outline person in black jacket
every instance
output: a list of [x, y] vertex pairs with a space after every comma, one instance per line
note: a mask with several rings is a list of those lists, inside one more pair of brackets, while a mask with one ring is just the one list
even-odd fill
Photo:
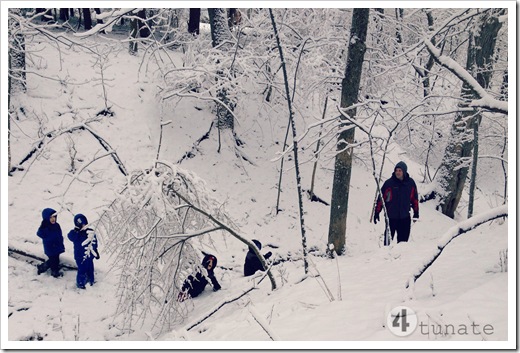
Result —
[[[258, 258], [253, 249], [250, 246], [245, 259], [244, 270], [244, 276], [251, 276], [259, 270], [264, 272], [265, 268], [262, 265], [259, 258]], [[262, 246], [259, 240], [257, 240], [252, 240], [260, 251]], [[265, 259], [268, 259], [272, 254], [270, 251], [263, 255]]]
[[57, 213], [54, 209], [46, 208], [42, 211], [42, 221], [40, 226], [37, 231], [37, 236], [43, 239], [44, 252], [47, 256], [48, 260], [37, 266], [37, 271], [38, 275], [45, 272], [50, 268], [51, 270], [51, 275], [56, 278], [63, 276], [63, 273], [59, 271], [60, 266], [60, 262], [59, 258], [60, 254], [65, 252], [63, 237], [61, 228], [57, 221]]
[[[214, 270], [217, 264], [217, 258], [213, 255], [204, 253], [204, 257], [202, 263], [203, 270], [196, 273], [195, 276], [190, 275], [184, 282], [180, 292], [178, 296], [178, 301], [181, 302], [189, 298], [194, 298], [201, 294], [204, 290], [208, 283], [208, 277], [213, 287], [213, 291], [217, 291], [221, 289], [221, 287], [216, 278], [214, 274]], [[207, 272], [207, 276], [203, 274], [202, 271]]]
[[[391, 178], [385, 181], [381, 190], [388, 215], [389, 221], [389, 225], [392, 241], [397, 231], [397, 242], [407, 242], [409, 238], [411, 226], [410, 211], [410, 207], [413, 211], [413, 217], [414, 223], [419, 217], [419, 207], [417, 187], [414, 181], [407, 172], [407, 166], [402, 160], [396, 164]], [[379, 215], [383, 207], [383, 202], [379, 196], [374, 214], [374, 222], [376, 225], [379, 220]], [[384, 245], [390, 245], [390, 240], [385, 230], [385, 241]]]

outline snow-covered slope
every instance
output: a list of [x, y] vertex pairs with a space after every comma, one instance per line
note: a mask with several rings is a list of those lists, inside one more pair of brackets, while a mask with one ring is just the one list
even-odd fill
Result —
[[[293, 161], [286, 157], [282, 186], [280, 214], [275, 214], [281, 147], [287, 124], [283, 106], [273, 115], [266, 113], [254, 98], [237, 108], [241, 118], [236, 132], [245, 145], [238, 147], [224, 135], [222, 149], [219, 154], [216, 129], [198, 147], [193, 158], [183, 160], [180, 167], [192, 171], [205, 180], [214, 197], [222, 204], [242, 235], [250, 239], [259, 239], [279, 263], [272, 268], [279, 288], [273, 292], [267, 279], [248, 294], [223, 306], [213, 315], [187, 331], [208, 313], [252, 287], [259, 278], [242, 277], [242, 268], [247, 248], [232, 237], [218, 237], [212, 250], [219, 260], [219, 268], [215, 271], [223, 290], [213, 293], [208, 289], [200, 296], [190, 301], [188, 319], [173, 330], [159, 335], [150, 329], [150, 320], [128, 332], [121, 332], [118, 320], [113, 314], [118, 303], [116, 291], [119, 280], [100, 241], [101, 260], [95, 262], [97, 283], [83, 291], [75, 287], [75, 271], [65, 271], [64, 277], [55, 279], [45, 274], [38, 276], [34, 265], [6, 255], [8, 246], [44, 257], [41, 241], [35, 234], [41, 220], [41, 210], [46, 207], [56, 208], [64, 235], [72, 228], [73, 214], [84, 213], [93, 222], [127, 182], [114, 160], [86, 128], [45, 140], [44, 148], [12, 176], [1, 180], [8, 192], [3, 198], [2, 231], [2, 302], [3, 308], [2, 347], [61, 347], [64, 340], [70, 348], [100, 347], [95, 341], [109, 341], [105, 347], [163, 348], [165, 341], [178, 340], [180, 347], [209, 347], [204, 341], [214, 341], [211, 347], [273, 347], [266, 343], [249, 343], [274, 339], [291, 342], [291, 348], [352, 348], [353, 342], [362, 347], [408, 347], [405, 342], [422, 340], [430, 348], [443, 341], [501, 341], [505, 345], [511, 338], [511, 308], [514, 268], [507, 272], [499, 266], [501, 253], [508, 248], [508, 220], [495, 220], [455, 239], [410, 291], [405, 289], [406, 281], [436, 249], [441, 236], [457, 222], [436, 211], [432, 203], [421, 204], [421, 220], [412, 227], [411, 241], [386, 248], [380, 246], [381, 224], [374, 225], [369, 221], [376, 188], [371, 174], [362, 163], [356, 162], [352, 176], [347, 231], [347, 254], [336, 259], [325, 258], [330, 207], [317, 202], [304, 201], [305, 223], [311, 253], [309, 275], [304, 276], [300, 227]], [[95, 116], [105, 107], [102, 87], [91, 82], [94, 70], [87, 56], [79, 51], [68, 51], [59, 66], [59, 53], [42, 46], [44, 76], [67, 78], [62, 82], [31, 76], [27, 96], [16, 98], [23, 109], [11, 124], [11, 147], [13, 163], [18, 163], [39, 140], [37, 120], [41, 120], [44, 133], [84, 125], [108, 142], [128, 171], [151, 167], [157, 155], [161, 122], [172, 121], [163, 127], [159, 158], [174, 163], [192, 149], [193, 143], [208, 131], [213, 117], [212, 104], [188, 99], [164, 105], [157, 100], [153, 73], [137, 75], [141, 57], [128, 55], [124, 49], [110, 57], [105, 76], [110, 78], [107, 95], [113, 116]], [[395, 336], [386, 326], [387, 312], [401, 304], [413, 309], [421, 326], [405, 339]], [[321, 160], [317, 173], [315, 194], [330, 202], [333, 159]], [[390, 176], [395, 163], [402, 159], [407, 161], [412, 178], [420, 174], [420, 166], [395, 151], [386, 163], [385, 176]], [[313, 163], [302, 163], [303, 189], [309, 189]], [[65, 238], [66, 252], [61, 261], [73, 264], [72, 243]], [[76, 173], [69, 171], [71, 145], [76, 148]], [[310, 160], [312, 148], [301, 152], [302, 161]], [[444, 334], [448, 324], [457, 329], [455, 334]], [[489, 209], [483, 197], [476, 209]], [[235, 147], [249, 160], [236, 158]], [[38, 346], [21, 341], [40, 341]]]

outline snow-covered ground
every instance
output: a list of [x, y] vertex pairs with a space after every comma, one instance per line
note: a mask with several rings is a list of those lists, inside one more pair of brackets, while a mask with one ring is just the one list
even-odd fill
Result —
[[[242, 277], [242, 268], [247, 248], [232, 237], [216, 237], [214, 252], [220, 264], [215, 273], [223, 289], [217, 292], [207, 290], [189, 303], [190, 313], [187, 319], [175, 329], [157, 336], [146, 321], [131, 332], [120, 332], [114, 313], [118, 300], [116, 293], [118, 278], [100, 238], [101, 259], [96, 262], [96, 284], [82, 291], [75, 287], [75, 271], [65, 271], [63, 278], [56, 279], [46, 274], [37, 275], [35, 266], [7, 255], [8, 246], [45, 258], [41, 241], [36, 235], [43, 207], [58, 209], [58, 220], [65, 236], [73, 226], [73, 215], [83, 212], [92, 222], [98, 218], [102, 209], [114, 199], [126, 181], [109, 155], [91, 162], [106, 153], [90, 132], [79, 130], [48, 140], [41, 153], [11, 177], [6, 178], [6, 118], [2, 123], [2, 348], [369, 348], [512, 348], [516, 339], [516, 242], [509, 218], [492, 221], [462, 235], [449, 244], [434, 265], [409, 289], [405, 288], [407, 281], [435, 251], [444, 234], [459, 221], [444, 217], [431, 203], [421, 204], [421, 220], [413, 226], [410, 241], [386, 248], [380, 246], [381, 223], [375, 225], [369, 221], [375, 188], [371, 173], [360, 163], [356, 163], [352, 176], [347, 227], [347, 255], [332, 259], [325, 258], [330, 207], [304, 198], [305, 222], [311, 254], [309, 276], [304, 276], [299, 219], [293, 162], [286, 160], [280, 214], [274, 214], [280, 163], [277, 159], [286, 129], [287, 116], [282, 110], [275, 115], [264, 112], [253, 99], [237, 108], [237, 115], [243, 117], [236, 131], [245, 145], [239, 148], [253, 164], [237, 158], [229, 148], [217, 153], [217, 138], [214, 133], [200, 145], [195, 157], [182, 162], [180, 167], [194, 172], [205, 181], [214, 198], [221, 203], [242, 234], [265, 244], [262, 252], [272, 251], [275, 259], [287, 260], [272, 268], [279, 288], [273, 292], [267, 279], [241, 299], [225, 305], [208, 319], [191, 328], [215, 308], [253, 286], [259, 278]], [[11, 124], [11, 148], [13, 165], [20, 162], [37, 140], [39, 119], [45, 132], [86, 124], [107, 141], [129, 171], [151, 167], [157, 153], [161, 121], [173, 121], [164, 127], [159, 159], [174, 163], [208, 130], [213, 117], [211, 102], [186, 100], [163, 107], [156, 99], [154, 77], [138, 71], [142, 56], [129, 56], [124, 48], [110, 57], [105, 76], [109, 78], [108, 101], [115, 115], [97, 118], [95, 114], [105, 108], [101, 87], [90, 80], [95, 76], [92, 60], [79, 49], [58, 52], [40, 44], [40, 76], [30, 75], [27, 96], [15, 98], [24, 109]], [[405, 306], [415, 311], [419, 327], [408, 337], [395, 336], [387, 326], [387, 317], [392, 308]], [[314, 193], [330, 202], [333, 159], [320, 161]], [[397, 146], [386, 163], [385, 175], [389, 177], [396, 162], [402, 159], [409, 165], [409, 174], [417, 180], [422, 168], [397, 150]], [[474, 214], [488, 211], [490, 207], [485, 185], [481, 185]], [[309, 189], [313, 163], [302, 164], [303, 188]], [[85, 168], [76, 179], [70, 171], [70, 148], [74, 144], [76, 149], [76, 171]], [[61, 256], [62, 262], [73, 264], [72, 243], [65, 237], [66, 252]], [[512, 265], [506, 273], [500, 265], [500, 254], [507, 249]], [[309, 160], [311, 149], [300, 152], [302, 160]], [[509, 169], [514, 172], [514, 153], [510, 153]], [[514, 201], [511, 206], [512, 224], [516, 224]], [[1, 111], [7, 112], [5, 88]], [[509, 195], [517, 197], [513, 180]], [[64, 79], [61, 83], [42, 76]], [[510, 147], [516, 138], [511, 135]], [[418, 184], [419, 192], [426, 186]]]

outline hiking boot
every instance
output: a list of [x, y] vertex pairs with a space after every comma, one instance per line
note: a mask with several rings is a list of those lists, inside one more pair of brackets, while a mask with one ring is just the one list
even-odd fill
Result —
[[38, 264], [37, 267], [37, 274], [39, 275], [47, 271], [47, 269], [44, 263], [40, 264]]
[[77, 288], [82, 289], [86, 289], [85, 285], [78, 285]]
[[55, 278], [58, 278], [63, 276], [63, 272], [57, 271], [52, 271], [51, 275]]

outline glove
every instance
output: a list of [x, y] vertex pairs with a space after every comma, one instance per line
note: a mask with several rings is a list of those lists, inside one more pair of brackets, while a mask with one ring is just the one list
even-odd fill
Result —
[[380, 220], [379, 216], [379, 213], [375, 213], [374, 216], [374, 224], [378, 224], [376, 223]]
[[98, 261], [100, 259], [100, 255], [98, 251], [96, 251], [96, 256], [94, 256]]
[[413, 223], [417, 222], [419, 218], [419, 216], [418, 212], [414, 212], [413, 218], [412, 219]]
[[270, 252], [267, 252], [264, 256], [264, 257], [266, 260], [270, 258], [272, 256], [272, 252], [268, 251]]

